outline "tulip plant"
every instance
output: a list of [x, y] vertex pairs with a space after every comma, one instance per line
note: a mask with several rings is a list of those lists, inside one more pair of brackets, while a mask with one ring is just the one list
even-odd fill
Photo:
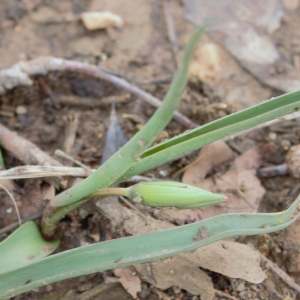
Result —
[[[300, 104], [300, 91], [280, 96], [191, 130], [155, 146], [149, 147], [171, 119], [178, 105], [187, 82], [188, 65], [198, 40], [206, 28], [202, 27], [195, 30], [184, 52], [181, 65], [173, 80], [170, 88], [161, 105], [143, 128], [125, 145], [95, 172], [83, 181], [58, 195], [49, 203], [45, 210], [40, 228], [33, 222], [27, 222], [0, 244], [0, 299], [4, 299], [56, 281], [85, 274], [161, 259], [198, 248], [227, 237], [268, 233], [284, 229], [295, 221], [299, 216], [296, 211], [300, 198], [299, 196], [285, 211], [277, 213], [234, 214], [226, 214], [191, 224], [147, 234], [102, 242], [51, 255], [50, 255], [60, 244], [55, 232], [60, 220], [68, 213], [91, 199], [109, 195], [122, 195], [145, 205], [158, 206], [172, 206], [182, 209], [218, 204], [227, 199], [225, 196], [211, 193], [195, 187], [175, 182], [166, 181], [146, 183], [140, 183], [128, 188], [116, 188], [118, 184], [131, 177], [183, 156], [203, 146], [240, 131], [245, 130], [286, 114], [299, 110]], [[199, 240], [194, 238], [202, 228], [206, 229], [207, 235]]]

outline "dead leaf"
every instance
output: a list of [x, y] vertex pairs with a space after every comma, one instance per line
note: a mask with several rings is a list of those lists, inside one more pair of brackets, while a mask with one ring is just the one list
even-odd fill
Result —
[[260, 266], [260, 256], [258, 252], [246, 245], [235, 242], [225, 241], [219, 241], [217, 242], [198, 249], [193, 252], [185, 254], [190, 255], [192, 260], [200, 267], [205, 268], [232, 278], [239, 278], [254, 283], [261, 283], [266, 277]]
[[[210, 30], [210, 34], [216, 42], [225, 47], [233, 56], [239, 60], [240, 64], [248, 70], [257, 78], [264, 83], [270, 86], [285, 92], [297, 91], [300, 87], [300, 72], [290, 62], [292, 58], [282, 59], [286, 56], [271, 38], [270, 34], [279, 29], [281, 24], [281, 20], [284, 16], [287, 18], [282, 2], [279, 0], [268, 0], [263, 2], [258, 0], [247, 1], [233, 0], [218, 1], [216, 0], [205, 0], [200, 2], [196, 0], [185, 0], [185, 17], [193, 23], [198, 25], [208, 18], [213, 25]], [[298, 6], [297, 2], [294, 6]]]
[[137, 277], [136, 271], [134, 267], [125, 267], [123, 268], [119, 268], [114, 270], [114, 272], [115, 276], [119, 277], [119, 281], [127, 291], [130, 294], [135, 298], [137, 298], [137, 293], [141, 291], [141, 281], [139, 277], [138, 275]]
[[233, 158], [233, 154], [232, 150], [228, 147], [226, 143], [220, 140], [213, 143], [202, 148], [195, 162], [194, 162], [187, 167], [185, 172], [183, 176], [182, 182], [186, 183], [189, 182], [189, 184], [193, 185], [198, 182], [203, 180], [209, 172], [211, 172], [214, 168], [227, 161]]
[[232, 278], [239, 278], [254, 283], [261, 283], [266, 277], [260, 266], [260, 254], [247, 245], [234, 242], [224, 241], [219, 241], [191, 252], [174, 257], [150, 263], [135, 266], [138, 271], [141, 275], [142, 279], [150, 283], [163, 290], [173, 286], [178, 286], [183, 289], [194, 295], [201, 295], [201, 299], [214, 299], [214, 294], [213, 284], [210, 279], [199, 267], [211, 270]]
[[196, 77], [206, 84], [209, 88], [210, 97], [220, 97], [224, 103], [231, 105], [234, 110], [241, 110], [258, 103], [263, 99], [268, 99], [271, 95], [271, 90], [263, 86], [240, 66], [236, 59], [223, 47], [219, 45], [210, 37], [206, 37], [206, 42], [198, 47], [195, 54], [195, 59], [190, 63], [189, 73], [193, 82], [195, 76]]
[[185, 254], [184, 254], [167, 259], [135, 266], [136, 270], [142, 275], [142, 279], [163, 290], [173, 286], [177, 286], [185, 290], [194, 295], [201, 295], [201, 299], [212, 300], [214, 297], [214, 290], [213, 285], [209, 277]]

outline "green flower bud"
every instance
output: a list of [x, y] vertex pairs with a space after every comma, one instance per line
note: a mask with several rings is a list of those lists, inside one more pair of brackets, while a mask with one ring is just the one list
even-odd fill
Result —
[[226, 196], [219, 194], [215, 194], [194, 186], [189, 185], [177, 182], [167, 181], [156, 182], [142, 182], [135, 185], [129, 188], [128, 193], [128, 197], [132, 199], [136, 202], [151, 206], [171, 206], [176, 207], [180, 209], [185, 209], [196, 208], [218, 204], [220, 204], [228, 198]]

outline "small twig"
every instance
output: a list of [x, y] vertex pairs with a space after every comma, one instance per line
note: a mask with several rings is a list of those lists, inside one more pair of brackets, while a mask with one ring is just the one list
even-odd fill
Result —
[[102, 66], [98, 67], [103, 71], [110, 74], [114, 75], [118, 77], [126, 79], [126, 80], [137, 84], [146, 85], [152, 85], [167, 84], [171, 83], [172, 79], [170, 78], [166, 78], [151, 80], [147, 81], [134, 78], [131, 77], [120, 73], [114, 70], [112, 70], [105, 68]]
[[214, 291], [217, 295], [228, 298], [229, 299], [234, 300], [238, 300], [237, 298], [230, 295], [226, 293], [215, 289]]
[[293, 278], [292, 278], [278, 266], [273, 262], [266, 257], [258, 251], [257, 251], [260, 255], [261, 258], [264, 263], [266, 263], [266, 267], [269, 268], [275, 273], [287, 284], [292, 288], [296, 290], [299, 294], [300, 292], [300, 286], [295, 282]]
[[35, 145], [27, 140], [21, 137], [4, 126], [4, 125], [0, 124], [0, 142], [1, 146], [10, 152], [13, 156], [17, 158], [21, 161], [26, 164], [33, 165], [44, 165], [59, 166], [63, 166], [58, 161], [51, 157], [41, 150]]
[[43, 78], [39, 77], [38, 80], [39, 83], [43, 89], [45, 93], [49, 96], [52, 101], [53, 105], [56, 109], [59, 109], [60, 107], [58, 98], [49, 86], [50, 85], [47, 85]]
[[262, 168], [258, 169], [256, 172], [258, 176], [263, 177], [268, 177], [281, 176], [285, 176], [289, 174], [289, 172], [287, 164], [281, 164], [283, 165], [278, 165]]
[[[0, 235], [5, 234], [12, 231], [19, 226], [19, 222], [14, 222], [16, 223], [13, 223], [5, 227], [0, 229]], [[41, 212], [39, 212], [35, 214], [26, 218], [21, 222], [24, 223], [28, 221], [34, 220], [41, 217], [43, 213]]]
[[106, 106], [112, 104], [110, 103], [115, 102], [116, 104], [123, 103], [127, 103], [130, 99], [131, 97], [129, 93], [125, 93], [127, 94], [116, 95], [114, 96], [104, 97], [100, 99], [101, 100], [88, 97], [83, 97], [71, 95], [59, 95], [58, 98], [60, 104], [65, 105], [79, 107], [77, 106], [84, 107], [93, 108]]
[[[72, 159], [72, 162], [76, 163], [81, 166], [81, 168], [75, 167], [68, 167], [60, 166], [62, 167], [32, 166], [24, 166], [16, 167], [6, 170], [0, 171], [0, 179], [21, 179], [32, 178], [51, 177], [64, 176], [83, 177], [87, 177], [97, 169], [91, 169], [83, 164], [76, 160]], [[143, 181], [150, 182], [162, 180], [158, 178], [150, 178], [143, 176], [134, 176], [124, 182], [137, 183]], [[168, 180], [165, 177], [164, 180]]]
[[148, 223], [147, 216], [144, 214], [132, 204], [127, 199], [122, 196], [118, 197], [131, 208], [135, 211], [136, 211], [136, 212], [139, 216], [143, 218], [146, 224]]
[[264, 282], [260, 283], [270, 291], [276, 295], [279, 299], [283, 299], [286, 298], [275, 289], [266, 283]]
[[[72, 71], [84, 73], [97, 78], [101, 79], [129, 92], [144, 101], [155, 107], [159, 107], [162, 102], [157, 98], [124, 80], [106, 72], [102, 71], [99, 67], [85, 63], [52, 57], [40, 57], [30, 61], [17, 63], [9, 69], [7, 69], [0, 71], [0, 94], [4, 93], [6, 89], [10, 89], [19, 85], [31, 85], [32, 81], [29, 75], [36, 75], [40, 74], [44, 75], [51, 71]], [[199, 126], [194, 123], [188, 118], [177, 111], [176, 110], [173, 116], [178, 122], [191, 129]], [[11, 76], [13, 70], [14, 77]]]
[[22, 223], [20, 215], [17, 204], [13, 196], [8, 189], [1, 184], [0, 183], [0, 188], [1, 186], [3, 190], [4, 189], [11, 199], [15, 208], [18, 220], [20, 227], [22, 224]]
[[73, 157], [67, 154], [61, 150], [57, 149], [54, 153], [54, 155], [58, 157], [69, 161], [70, 162], [75, 164], [79, 166], [89, 172], [90, 174], [94, 172], [96, 170], [93, 170], [78, 160], [73, 158]]
[[168, 37], [172, 47], [172, 54], [175, 67], [177, 68], [178, 63], [177, 58], [178, 53], [179, 49], [176, 32], [174, 24], [174, 22], [171, 11], [170, 2], [169, 0], [164, 0], [163, 3], [164, 11], [166, 22], [168, 34]]
[[91, 174], [90, 170], [87, 170], [83, 168], [67, 167], [62, 167], [64, 166], [59, 167], [45, 166], [23, 166], [19, 167], [15, 167], [7, 170], [0, 171], [0, 179], [21, 179], [30, 178], [53, 177], [68, 176], [79, 177], [86, 177]]

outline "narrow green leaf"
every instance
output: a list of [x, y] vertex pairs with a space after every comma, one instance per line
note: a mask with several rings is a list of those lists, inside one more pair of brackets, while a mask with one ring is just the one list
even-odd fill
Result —
[[169, 90], [164, 98], [161, 105], [143, 128], [127, 143], [98, 169], [91, 175], [80, 183], [58, 195], [51, 202], [52, 207], [64, 206], [75, 202], [92, 193], [98, 188], [102, 188], [112, 186], [131, 166], [152, 143], [161, 131], [162, 131], [172, 118], [174, 112], [177, 108], [186, 85], [187, 81], [188, 65], [193, 55], [196, 44], [207, 27], [203, 26], [196, 29], [193, 33], [185, 49], [181, 65], [172, 82]]
[[300, 216], [294, 214], [300, 201], [300, 195], [287, 210], [277, 213], [241, 214], [228, 214], [215, 217], [206, 220], [183, 226], [157, 232], [99, 243], [53, 255], [35, 263], [12, 270], [0, 275], [0, 299], [5, 299], [44, 285], [53, 282], [85, 274], [151, 261], [172, 256], [181, 253], [194, 250], [198, 248], [224, 238], [242, 235], [252, 235], [268, 233], [284, 229], [295, 221]]
[[161, 165], [167, 162], [181, 157], [191, 152], [215, 141], [238, 132], [251, 128], [255, 126], [291, 113], [300, 109], [300, 91], [291, 93], [283, 95], [269, 100], [252, 107], [214, 121], [195, 129], [182, 134], [147, 150], [141, 155], [141, 160], [134, 163], [130, 169], [124, 175], [122, 179], [116, 182], [119, 183], [126, 179]]
[[38, 261], [52, 253], [59, 245], [59, 241], [50, 242], [46, 241], [42, 238], [38, 227], [33, 221], [25, 223], [21, 226], [12, 234], [0, 243], [0, 275], [10, 270], [18, 268], [32, 263]]

